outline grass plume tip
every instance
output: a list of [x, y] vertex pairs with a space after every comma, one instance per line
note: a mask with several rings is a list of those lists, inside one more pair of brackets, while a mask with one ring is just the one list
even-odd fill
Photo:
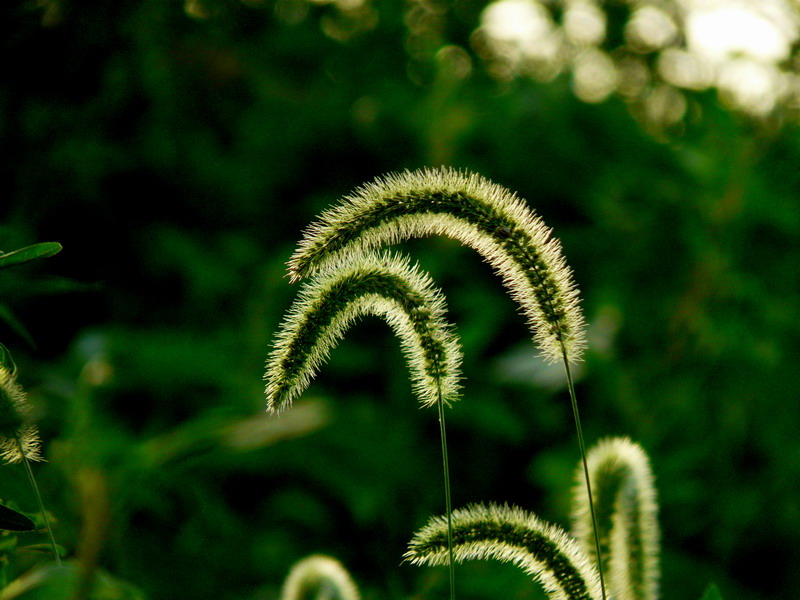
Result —
[[[595, 567], [572, 539], [558, 527], [544, 522], [533, 514], [516, 507], [489, 505], [475, 505], [452, 512], [453, 550], [456, 561], [493, 559], [517, 565], [541, 584], [550, 600], [600, 600], [601, 594], [598, 574]], [[426, 526], [416, 533], [404, 558], [413, 564], [431, 566], [448, 564], [447, 520], [443, 517], [434, 517]]]
[[[657, 517], [658, 509], [654, 479], [647, 455], [641, 447], [627, 438], [610, 438], [601, 441], [588, 451], [587, 460], [593, 494], [604, 572], [608, 574], [609, 595], [616, 600], [656, 600], [659, 595], [659, 580], [660, 576], [659, 557], [660, 533]], [[583, 472], [579, 467], [573, 492], [573, 534], [587, 555], [596, 560], [594, 536], [586, 492], [583, 482]]]
[[350, 575], [340, 562], [333, 558], [325, 555], [312, 555], [300, 561], [293, 566], [283, 585], [280, 600], [359, 600], [360, 596], [357, 588]]
[[319, 271], [315, 277], [301, 288], [281, 327], [268, 360], [265, 376], [268, 412], [278, 411], [286, 407], [303, 392], [348, 328], [363, 315], [375, 315], [384, 318], [398, 337], [410, 368], [414, 391], [423, 406], [433, 406], [441, 399], [445, 404], [457, 400], [460, 384], [461, 349], [452, 327], [445, 318], [446, 310], [443, 296], [433, 284], [430, 277], [406, 259], [387, 253], [369, 253], [351, 255]]
[[25, 457], [30, 461], [39, 461], [43, 460], [41, 453], [41, 441], [39, 437], [38, 428], [29, 419], [31, 408], [27, 400], [27, 396], [21, 386], [17, 384], [13, 371], [4, 365], [0, 365], [0, 458], [7, 463], [21, 463]]
[[535, 341], [544, 358], [552, 362], [565, 358], [572, 363], [580, 360], [585, 344], [585, 325], [579, 303], [578, 290], [561, 251], [561, 246], [550, 230], [519, 196], [477, 174], [441, 167], [386, 175], [357, 189], [325, 212], [307, 228], [298, 248], [287, 264], [292, 281], [311, 275], [329, 262], [345, 254], [397, 243], [412, 237], [442, 235], [453, 238], [477, 251], [499, 274], [526, 316]]

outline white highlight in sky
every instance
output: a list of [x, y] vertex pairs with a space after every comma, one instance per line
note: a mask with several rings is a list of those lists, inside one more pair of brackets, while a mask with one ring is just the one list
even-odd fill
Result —
[[[604, 47], [606, 32], [604, 5], [596, 0], [497, 0], [483, 9], [481, 29], [489, 49], [506, 67], [508, 75], [525, 74], [546, 82], [567, 67], [571, 68], [576, 95], [588, 102], [602, 101], [615, 89], [632, 98], [645, 93], [657, 78], [644, 77], [636, 71], [636, 57], [655, 56], [655, 70], [667, 84], [686, 90], [717, 89], [724, 101], [754, 115], [766, 115], [778, 104], [785, 101], [798, 102], [798, 85], [786, 65], [800, 36], [800, 0], [675, 0], [672, 5], [656, 0], [629, 0], [633, 9], [628, 22], [624, 24], [625, 46], [619, 49]], [[653, 103], [660, 106], [668, 95], [658, 92]], [[626, 51], [634, 61], [623, 65]]]
[[606, 17], [604, 12], [595, 4], [586, 0], [577, 0], [569, 3], [562, 18], [564, 31], [568, 39], [578, 45], [596, 45], [603, 42], [606, 32]]
[[793, 31], [788, 31], [775, 20], [762, 13], [753, 2], [726, 2], [714, 7], [691, 10], [687, 16], [686, 31], [689, 51], [715, 64], [737, 56], [743, 56], [767, 62], [777, 62], [789, 56], [792, 41], [797, 35], [796, 26]]
[[533, 0], [501, 0], [490, 5], [484, 10], [482, 17], [482, 26], [488, 35], [495, 40], [503, 42], [512, 42], [523, 46], [527, 45], [550, 32], [553, 26], [547, 10], [540, 4]]

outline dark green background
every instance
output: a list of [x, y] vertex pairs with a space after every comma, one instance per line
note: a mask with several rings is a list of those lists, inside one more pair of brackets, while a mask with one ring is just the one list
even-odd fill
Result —
[[[0, 325], [0, 337], [14, 355], [38, 416], [49, 463], [35, 466], [61, 544], [74, 553], [86, 504], [77, 492], [86, 468], [108, 483], [111, 521], [100, 564], [153, 598], [274, 599], [289, 566], [310, 552], [329, 552], [348, 565], [367, 599], [445, 597], [446, 571], [399, 565], [407, 540], [432, 515], [444, 512], [436, 412], [418, 409], [397, 342], [384, 323], [372, 319], [352, 329], [306, 395], [253, 450], [236, 451], [223, 441], [231, 422], [266, 419], [261, 377], [273, 334], [296, 292], [283, 268], [304, 226], [341, 195], [384, 172], [442, 164], [474, 170], [522, 195], [557, 233], [582, 292], [590, 343], [577, 388], [588, 443], [609, 435], [629, 435], [651, 455], [662, 507], [664, 600], [697, 598], [712, 580], [730, 599], [790, 598], [800, 585], [800, 460], [798, 395], [800, 246], [800, 138], [794, 124], [758, 123], [721, 109], [712, 93], [692, 97], [684, 125], [657, 137], [643, 131], [619, 99], [588, 106], [572, 97], [567, 77], [543, 86], [524, 79], [502, 84], [490, 79], [468, 44], [484, 3], [468, 0], [448, 5], [427, 45], [411, 53], [403, 3], [376, 2], [376, 26], [339, 42], [324, 34], [321, 26], [351, 27], [333, 5], [209, 3], [210, 19], [191, 18], [178, 1], [92, 1], [37, 5], [5, 1], [0, 13], [4, 59], [0, 77], [0, 248], [7, 251], [38, 241], [58, 240], [65, 248], [58, 256], [0, 273], [0, 302], [14, 314]], [[515, 503], [567, 527], [570, 489], [578, 456], [568, 399], [557, 366], [550, 370], [536, 357], [524, 321], [496, 278], [476, 255], [443, 238], [403, 245], [442, 286], [464, 347], [464, 395], [448, 414], [454, 505], [490, 501]], [[458, 568], [460, 598], [540, 598], [540, 592], [514, 566], [478, 563]], [[36, 506], [21, 467], [3, 467], [1, 497], [33, 513]], [[458, 79], [437, 50], [458, 44], [472, 56], [471, 74]], [[19, 573], [42, 559], [25, 555], [12, 568]], [[45, 541], [36, 534], [24, 534], [24, 543]], [[308, 11], [295, 23], [290, 10]]]

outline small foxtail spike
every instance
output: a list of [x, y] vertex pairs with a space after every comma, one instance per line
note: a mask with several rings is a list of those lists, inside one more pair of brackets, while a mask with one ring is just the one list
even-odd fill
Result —
[[41, 442], [37, 426], [29, 421], [31, 408], [27, 400], [27, 396], [22, 387], [16, 383], [15, 368], [6, 348], [0, 344], [0, 352], [2, 356], [0, 363], [0, 458], [7, 463], [17, 463], [22, 462], [38, 504], [49, 538], [56, 563], [60, 565], [61, 560], [46, 510], [31, 467], [31, 461], [44, 461], [41, 452]]
[[[515, 564], [521, 568], [542, 586], [550, 600], [600, 600], [601, 594], [597, 570], [574, 540], [558, 527], [544, 522], [533, 514], [515, 507], [491, 505], [475, 505], [452, 512], [453, 550], [456, 561], [494, 559]], [[434, 517], [427, 525], [414, 535], [404, 559], [416, 565], [440, 565], [449, 562], [447, 530], [447, 520], [442, 517]]]
[[282, 325], [267, 363], [265, 378], [268, 412], [278, 411], [290, 405], [292, 400], [302, 393], [347, 329], [360, 317], [371, 314], [384, 317], [399, 338], [410, 367], [414, 390], [423, 406], [433, 406], [441, 399], [446, 404], [458, 399], [461, 357], [460, 346], [452, 327], [446, 319], [444, 299], [429, 277], [406, 259], [390, 254], [367, 253], [350, 256], [341, 262], [333, 264], [301, 289]]
[[[658, 510], [654, 480], [647, 455], [639, 445], [626, 438], [610, 438], [601, 441], [589, 450], [587, 460], [594, 497], [602, 562], [609, 577], [609, 591], [614, 600], [657, 600], [659, 593], [659, 554], [660, 534], [657, 517]], [[597, 558], [593, 535], [592, 520], [583, 481], [582, 468], [578, 468], [573, 494], [573, 534], [587, 555]]]
[[311, 555], [296, 563], [291, 569], [282, 588], [280, 600], [360, 600], [359, 592], [349, 573], [339, 561], [326, 555]]

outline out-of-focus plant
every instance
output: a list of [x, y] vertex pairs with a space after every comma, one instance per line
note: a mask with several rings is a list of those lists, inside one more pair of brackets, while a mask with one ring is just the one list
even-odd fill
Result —
[[[478, 13], [467, 44], [447, 44], [446, 25], [457, 17], [446, 3], [411, 1], [406, 5], [407, 51], [413, 61], [435, 59], [457, 79], [472, 67], [468, 47], [482, 60], [489, 74], [503, 84], [521, 77], [547, 83], [562, 75], [569, 77], [574, 94], [585, 103], [600, 103], [615, 94], [623, 99], [636, 119], [656, 133], [683, 123], [690, 114], [700, 109], [693, 100], [701, 93], [713, 89], [727, 108], [756, 120], [797, 121], [800, 116], [800, 72], [798, 68], [800, 29], [800, 10], [791, 0], [745, 0], [709, 2], [694, 0], [613, 0], [494, 0]], [[274, 5], [276, 18], [293, 25], [317, 15], [324, 35], [343, 43], [374, 30], [383, 9], [369, 0], [281, 0]], [[219, 0], [185, 0], [185, 13], [196, 19], [214, 19], [227, 9]], [[266, 5], [258, 0], [241, 0], [252, 8]]]
[[[43, 460], [41, 452], [41, 442], [36, 425], [30, 421], [31, 408], [24, 390], [16, 381], [17, 369], [9, 351], [4, 345], [0, 344], [0, 457], [7, 463], [23, 463], [30, 483], [36, 497], [43, 522], [50, 540], [55, 561], [58, 566], [61, 560], [46, 510], [31, 467], [30, 462]], [[23, 264], [36, 259], [54, 255], [61, 250], [61, 245], [55, 241], [33, 245], [14, 251], [0, 254], [0, 269]]]
[[281, 595], [281, 600], [360, 600], [359, 592], [349, 573], [339, 561], [329, 556], [321, 555], [313, 555], [301, 560], [292, 567], [284, 583]]
[[[84, 469], [81, 476], [84, 513], [84, 529], [78, 554], [80, 560], [62, 563], [62, 550], [56, 543], [48, 512], [45, 506], [31, 466], [31, 461], [42, 461], [41, 441], [36, 424], [31, 421], [31, 408], [24, 390], [17, 382], [17, 368], [7, 348], [0, 342], [0, 458], [8, 464], [22, 462], [39, 508], [39, 514], [30, 516], [40, 520], [48, 535], [54, 561], [37, 565], [11, 581], [8, 573], [18, 552], [24, 548], [17, 545], [17, 538], [6, 533], [32, 531], [38, 526], [30, 517], [6, 506], [0, 506], [0, 529], [6, 530], [0, 539], [0, 600], [141, 600], [142, 596], [136, 589], [98, 569], [97, 561], [108, 518], [107, 495], [102, 478], [94, 477]], [[20, 265], [36, 259], [54, 255], [62, 249], [60, 243], [50, 242], [38, 244], [7, 253], [0, 253], [0, 269]], [[20, 326], [12, 320], [9, 324]]]

